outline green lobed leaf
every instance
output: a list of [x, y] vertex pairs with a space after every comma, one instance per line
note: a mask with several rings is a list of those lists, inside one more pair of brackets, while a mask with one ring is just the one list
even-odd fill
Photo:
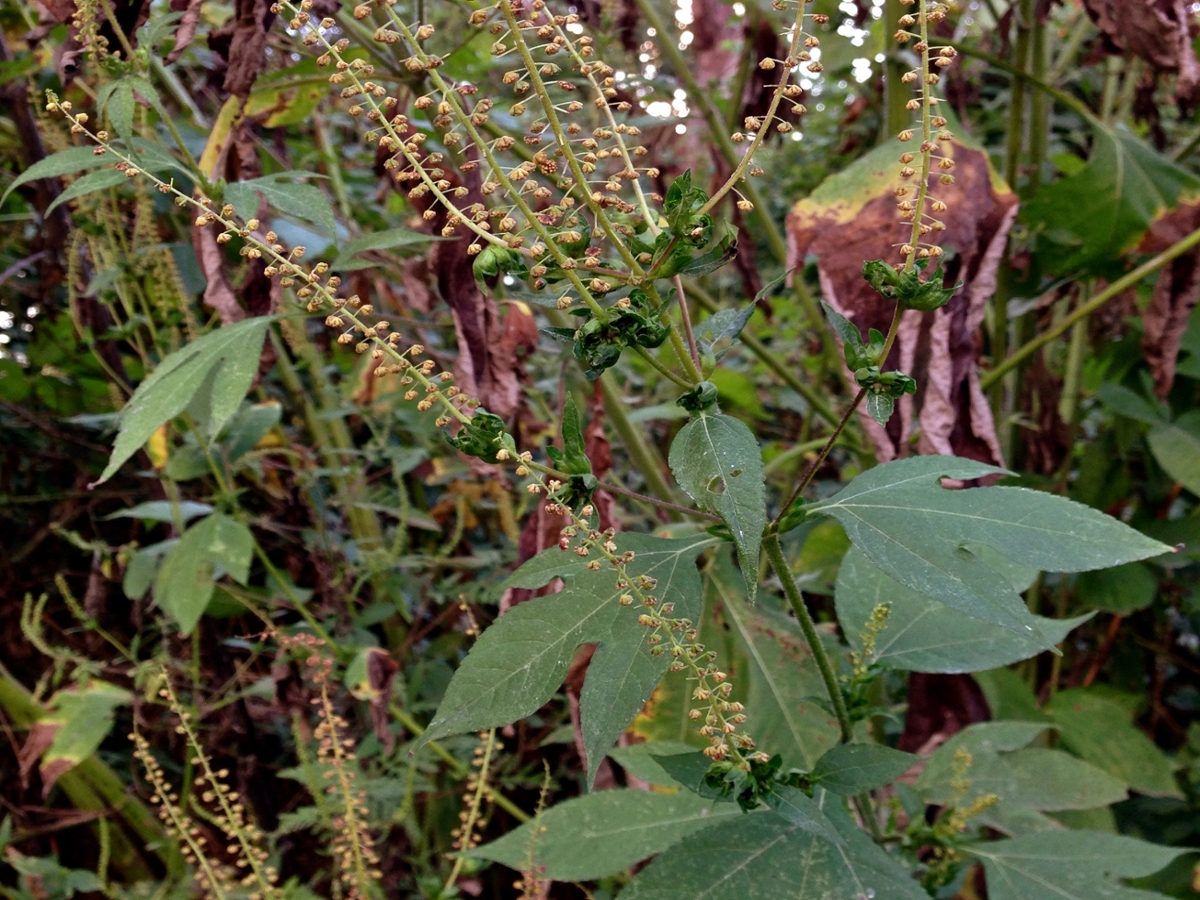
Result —
[[38, 161], [18, 174], [0, 197], [1, 204], [13, 190], [30, 182], [80, 172], [111, 165], [112, 157], [107, 155], [96, 155], [91, 147], [82, 146], [68, 148]]
[[576, 797], [556, 805], [497, 840], [469, 851], [468, 856], [496, 861], [522, 872], [528, 870], [531, 857], [539, 877], [562, 881], [585, 881], [616, 874], [717, 822], [735, 820], [744, 815], [735, 803], [716, 803], [684, 790], [673, 794], [617, 788]]
[[816, 802], [840, 834], [845, 844], [840, 846], [804, 830], [773, 813], [744, 815], [703, 830], [663, 852], [622, 891], [623, 900], [834, 900], [929, 900], [898, 859], [881, 849], [850, 820], [831, 795], [822, 793]]
[[1079, 571], [1103, 568], [1168, 552], [1170, 548], [1095, 510], [1056, 495], [1021, 488], [995, 487], [951, 490], [940, 487], [941, 478], [973, 479], [1005, 472], [993, 466], [949, 456], [925, 456], [891, 462], [865, 472], [832, 498], [808, 506], [809, 511], [833, 516], [842, 524], [851, 540], [873, 564], [902, 585], [975, 618], [996, 623], [1041, 642], [1043, 647], [1053, 646], [1014, 588], [963, 546], [972, 543], [983, 544], [1020, 563], [1049, 571]]
[[434, 235], [418, 232], [402, 227], [397, 227], [380, 231], [367, 233], [346, 243], [331, 265], [331, 268], [338, 269], [349, 265], [355, 256], [368, 251], [389, 250], [402, 250], [409, 253], [409, 248], [415, 248], [412, 252], [422, 251], [429, 243], [442, 240]]
[[1097, 687], [1073, 689], [1056, 693], [1044, 708], [1058, 726], [1062, 745], [1084, 759], [1120, 779], [1133, 790], [1155, 796], [1182, 797], [1173, 773], [1177, 767], [1133, 721], [1133, 708], [1140, 698]]
[[[765, 607], [749, 608], [744, 596], [742, 582], [727, 552], [718, 555], [708, 574], [706, 606], [711, 609], [713, 618], [726, 621], [733, 636], [733, 653], [722, 651], [718, 659], [731, 659], [731, 667], [743, 658], [745, 675], [734, 678], [736, 692], [744, 692], [748, 733], [753, 735], [761, 751], [782, 756], [784, 768], [810, 769], [827, 750], [839, 741], [839, 724], [812, 699], [827, 696], [816, 662], [795, 620]], [[826, 648], [836, 654], [837, 646]]]
[[1165, 897], [1158, 893], [1127, 888], [1116, 879], [1148, 876], [1164, 868], [1187, 849], [1159, 846], [1128, 837], [1098, 832], [1064, 830], [1030, 835], [1009, 840], [968, 845], [963, 850], [982, 861], [986, 870], [989, 900], [1149, 900]]
[[882, 745], [881, 744], [840, 744], [832, 748], [822, 756], [809, 774], [810, 779], [815, 785], [842, 796], [850, 796], [888, 784], [921, 761], [920, 757]]
[[925, 802], [942, 806], [955, 801], [954, 779], [957, 753], [962, 749], [970, 753], [970, 765], [964, 776], [970, 785], [957, 800], [958, 806], [967, 806], [985, 794], [995, 794], [999, 803], [983, 811], [974, 821], [1009, 834], [1051, 830], [1059, 826], [1042, 811], [1082, 810], [1108, 806], [1127, 798], [1124, 783], [1095, 766], [1068, 753], [1041, 747], [1023, 747], [1046, 729], [1047, 723], [991, 723], [974, 724], [945, 743], [930, 757], [915, 786]]
[[1021, 219], [1041, 230], [1038, 244], [1047, 245], [1042, 253], [1056, 273], [1064, 274], [1116, 260], [1133, 246], [1158, 215], [1184, 198], [1200, 194], [1200, 179], [1157, 152], [1126, 130], [1096, 128], [1092, 156], [1082, 171], [1041, 188], [1022, 208]]
[[738, 419], [720, 413], [700, 412], [673, 439], [669, 454], [669, 463], [676, 480], [701, 509], [720, 515], [728, 525], [733, 535], [750, 601], [755, 601], [762, 533], [766, 523], [766, 501], [765, 476], [759, 445], [750, 429]]
[[168, 355], [138, 387], [122, 411], [120, 427], [109, 462], [96, 484], [106, 481], [148, 440], [158, 427], [181, 413], [207, 382], [210, 433], [215, 434], [235, 413], [251, 384], [258, 367], [262, 344], [268, 324], [277, 317], [256, 317], [214, 330]]
[[[870, 562], [861, 551], [853, 547], [846, 555], [838, 572], [836, 594], [837, 619], [852, 649], [862, 651], [861, 633], [877, 604], [891, 604], [885, 629], [877, 636], [875, 648], [867, 662], [905, 671], [959, 673], [992, 669], [1035, 656], [1044, 649], [1041, 640], [965, 614], [899, 584]], [[1094, 613], [1063, 620], [1034, 617], [1038, 628], [1050, 643], [1060, 643], [1069, 632], [1091, 618]], [[983, 559], [984, 564], [993, 569], [992, 560]], [[1022, 591], [1026, 585], [1013, 584], [1014, 588]]]
[[321, 177], [309, 172], [295, 171], [232, 183], [225, 187], [224, 201], [233, 206], [236, 215], [244, 220], [256, 217], [259, 204], [258, 197], [260, 193], [269, 205], [280, 212], [316, 224], [330, 235], [336, 235], [337, 231], [331, 203], [326, 194], [314, 185], [284, 179], [303, 177]]
[[[591, 660], [581, 697], [581, 727], [588, 758], [588, 784], [611, 746], [645, 704], [669, 664], [670, 655], [652, 656], [646, 643], [651, 631], [638, 623], [638, 608], [620, 606], [615, 571], [606, 564], [598, 572], [586, 569], [588, 560], [553, 547], [530, 560], [504, 582], [504, 587], [538, 588], [559, 577], [566, 585], [560, 593], [530, 600], [514, 607], [485, 630], [454, 675], [422, 742], [460, 733], [506, 725], [533, 713], [555, 694], [580, 643], [599, 643]], [[653, 594], [663, 603], [675, 604], [674, 616], [699, 620], [702, 585], [694, 563], [697, 553], [716, 542], [706, 535], [674, 540], [620, 533], [614, 539], [620, 553], [633, 550], [635, 558], [626, 568], [631, 577], [644, 575], [658, 580]]]
[[177, 624], [182, 635], [191, 634], [212, 597], [217, 564], [239, 584], [247, 584], [253, 547], [253, 537], [245, 525], [221, 513], [214, 513], [187, 529], [161, 565], [155, 584], [154, 593], [157, 603]]
[[84, 175], [74, 181], [56, 197], [47, 208], [47, 215], [63, 204], [80, 197], [126, 183], [128, 179], [124, 172], [113, 168], [105, 168]]

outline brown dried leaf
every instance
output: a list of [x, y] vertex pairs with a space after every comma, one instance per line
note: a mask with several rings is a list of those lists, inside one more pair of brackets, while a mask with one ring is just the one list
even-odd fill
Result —
[[[946, 262], [946, 284], [962, 280], [966, 285], [942, 308], [932, 313], [906, 311], [887, 367], [908, 373], [918, 381], [918, 394], [904, 396], [886, 430], [863, 413], [863, 424], [882, 462], [907, 454], [914, 418], [921, 426], [917, 452], [959, 455], [999, 465], [1002, 461], [992, 413], [979, 385], [976, 337], [982, 322], [985, 303], [992, 293], [1007, 234], [1017, 212], [1017, 197], [994, 172], [985, 152], [976, 143], [958, 138], [953, 145], [956, 183], [952, 186], [936, 185], [936, 196], [948, 204], [941, 244], [956, 251]], [[788, 216], [789, 267], [802, 265], [807, 255], [815, 254], [824, 300], [864, 331], [871, 326], [886, 332], [895, 309], [861, 277], [864, 260], [896, 258], [895, 244], [907, 237], [908, 225], [898, 218], [893, 191], [900, 183], [898, 157], [908, 146], [894, 140], [869, 153], [842, 172], [826, 180], [810, 197], [797, 203]]]
[[[1144, 328], [1141, 348], [1154, 376], [1156, 394], [1164, 399], [1173, 387], [1177, 359], [1192, 310], [1200, 299], [1200, 250], [1194, 249], [1173, 260], [1161, 270], [1153, 291], [1151, 304], [1142, 317]], [[1139, 247], [1140, 253], [1159, 254], [1200, 227], [1200, 204], [1183, 204], [1154, 223]]]
[[238, 303], [224, 267], [223, 252], [216, 239], [218, 233], [212, 228], [192, 226], [193, 248], [201, 270], [207, 282], [203, 297], [204, 303], [218, 313], [224, 326], [245, 319], [245, 312]]
[[227, 94], [247, 99], [255, 80], [265, 66], [269, 31], [276, 15], [270, 11], [271, 0], [237, 0], [235, 14], [229, 23], [209, 37], [209, 46], [226, 61], [223, 89]]
[[1129, 52], [1141, 58], [1157, 71], [1177, 74], [1176, 97], [1182, 100], [1193, 98], [1200, 83], [1200, 65], [1193, 47], [1187, 3], [1183, 0], [1084, 0], [1083, 5], [1102, 33], [1111, 51], [1122, 53]]
[[27, 789], [29, 775], [42, 757], [52, 744], [61, 724], [46, 722], [35, 722], [30, 729], [27, 737], [18, 754], [18, 768], [22, 789]]
[[368, 652], [366, 667], [368, 686], [373, 693], [368, 703], [371, 722], [377, 738], [382, 742], [386, 753], [390, 754], [394, 747], [394, 736], [390, 727], [390, 714], [389, 709], [395, 676], [400, 667], [386, 651], [380, 648], [371, 648]]
[[201, 9], [203, 0], [171, 0], [170, 6], [171, 12], [183, 12], [174, 36], [175, 40], [174, 46], [165, 59], [166, 64], [171, 64], [177, 61], [193, 40], [201, 18]]

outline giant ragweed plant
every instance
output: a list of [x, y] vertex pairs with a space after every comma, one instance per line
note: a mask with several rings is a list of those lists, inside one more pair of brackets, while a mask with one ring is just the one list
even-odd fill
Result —
[[[936, 88], [957, 52], [933, 38], [949, 7], [929, 0], [904, 0], [896, 39], [913, 65], [899, 80], [914, 87], [896, 171], [897, 236], [893, 258], [863, 261], [862, 275], [893, 312], [887, 332], [867, 331], [826, 307], [857, 390], [797, 481], [771, 497], [756, 434], [719, 405], [717, 340], [738, 338], [755, 308], [720, 310], [697, 329], [689, 304], [689, 281], [723, 267], [737, 250], [725, 214], [754, 210], [747, 181], [764, 175], [758, 156], [769, 136], [795, 129], [780, 113], [805, 114], [800, 78], [820, 73], [818, 26], [827, 19], [810, 0], [774, 2], [784, 55], [756, 63], [769, 80], [766, 108], [728, 136], [740, 154], [728, 177], [708, 191], [687, 171], [666, 184], [634, 114], [638, 110], [574, 12], [540, 0], [461, 5], [464, 26], [486, 35], [498, 83], [484, 86], [447, 74], [446, 57], [460, 37], [394, 0], [356, 5], [349, 16], [318, 16], [314, 0], [272, 4], [294, 41], [314, 52], [318, 69], [409, 206], [443, 239], [465, 241], [475, 280], [486, 292], [530, 292], [544, 300], [547, 334], [567, 344], [584, 377], [611, 391], [612, 369], [631, 358], [669, 383], [688, 420], [672, 439], [667, 463], [689, 507], [668, 487], [640, 499], [692, 522], [664, 537], [619, 531], [600, 521], [596, 491], [633, 492], [597, 477], [574, 401], [563, 402], [559, 447], [528, 446], [370, 301], [346, 290], [343, 271], [285, 242], [261, 220], [255, 189], [212, 183], [133, 132], [133, 95], [162, 110], [136, 71], [106, 87], [100, 100], [112, 132], [52, 93], [45, 108], [92, 142], [98, 172], [75, 183], [73, 197], [123, 181], [154, 187], [274, 281], [303, 315], [313, 315], [415, 404], [462, 454], [510, 473], [564, 523], [553, 545], [521, 565], [504, 586], [532, 590], [559, 581], [561, 592], [520, 603], [486, 629], [458, 667], [428, 727], [402, 719], [422, 747], [462, 733], [482, 735], [454, 841], [455, 861], [437, 896], [453, 897], [468, 860], [497, 859], [525, 873], [522, 890], [537, 891], [542, 879], [583, 880], [609, 875], [661, 850], [662, 856], [625, 888], [634, 898], [697, 896], [730, 878], [744, 897], [754, 884], [824, 885], [825, 895], [910, 898], [959, 882], [973, 859], [992, 869], [1005, 865], [1005, 845], [980, 841], [1003, 796], [969, 797], [967, 737], [955, 749], [945, 798], [931, 785], [902, 823], [889, 786], [918, 760], [882, 744], [876, 695], [894, 609], [888, 591], [925, 597], [1018, 660], [1055, 646], [1060, 633], [1029, 611], [998, 558], [1056, 572], [1098, 569], [1156, 555], [1171, 549], [1106, 516], [1052, 494], [1011, 487], [945, 490], [944, 477], [966, 482], [1010, 474], [1001, 468], [955, 457], [918, 457], [871, 468], [831, 495], [815, 496], [812, 482], [859, 408], [884, 425], [917, 381], [889, 366], [903, 316], [939, 313], [962, 285], [945, 285], [941, 188], [954, 185], [953, 140]], [[576, 650], [596, 644], [579, 697], [578, 729], [590, 786], [606, 756], [665, 679], [687, 680], [682, 713], [698, 751], [642, 754], [640, 771], [679, 794], [599, 793], [552, 807], [504, 839], [479, 847], [485, 801], [500, 801], [488, 781], [499, 729], [536, 712], [557, 692]], [[278, 317], [258, 317], [219, 328], [163, 358], [128, 400], [104, 481], [180, 414], [202, 444], [220, 434], [251, 385], [264, 336]], [[740, 617], [761, 594], [783, 592], [802, 651], [752, 662], [768, 680], [791, 677], [778, 667], [807, 665], [825, 694], [810, 709], [833, 723], [809, 757], [785, 761], [752, 693], [741, 693], [708, 630], [705, 586], [717, 584]], [[201, 797], [247, 871], [240, 879], [209, 861], [187, 810], [135, 733], [164, 821], [183, 842], [204, 890], [222, 899], [241, 886], [255, 900], [277, 896], [277, 874], [235, 795], [206, 762], [188, 717], [168, 687], [165, 694], [203, 771]], [[349, 742], [329, 688], [335, 661], [315, 654], [318, 761], [328, 768], [337, 892], [353, 898], [386, 893]], [[841, 525], [880, 597], [853, 626], [861, 647], [848, 656], [821, 631], [792, 572], [785, 540], [825, 516]], [[246, 583], [251, 547], [274, 578], [277, 574], [238, 513], [236, 491], [214, 463], [223, 508], [188, 529], [207, 561]], [[611, 825], [633, 816], [649, 824], [641, 840], [595, 855], [561, 849], [585, 833], [578, 810]], [[994, 757], [1020, 751], [1037, 734], [1019, 730], [984, 746]], [[159, 599], [185, 634], [195, 628], [205, 604], [182, 607]], [[299, 601], [311, 651], [335, 642]], [[649, 474], [658, 464], [626, 421], [629, 449]], [[265, 201], [294, 207], [300, 194], [260, 184]], [[405, 90], [394, 90], [380, 60], [397, 63]], [[82, 40], [103, 59], [99, 34], [81, 27]], [[945, 807], [927, 826], [922, 797]], [[728, 863], [714, 850], [727, 847], [745, 856]], [[696, 827], [666, 826], [684, 816]]]

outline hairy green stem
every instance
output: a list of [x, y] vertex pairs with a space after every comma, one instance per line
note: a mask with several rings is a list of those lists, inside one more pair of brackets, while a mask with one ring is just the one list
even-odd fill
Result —
[[795, 582], [782, 551], [777, 533], [769, 529], [763, 540], [763, 548], [771, 565], [782, 584], [786, 596], [795, 614], [815, 660], [829, 696], [840, 728], [842, 743], [850, 743], [853, 738], [853, 727], [841, 688], [829, 657], [821, 641], [814, 621]]
[[1112, 283], [1105, 289], [1080, 306], [1055, 326], [1030, 340], [993, 368], [981, 376], [981, 387], [986, 390], [996, 383], [1003, 375], [1016, 367], [1036, 351], [1065, 333], [1077, 322], [1085, 318], [1109, 301], [1170, 262], [1200, 244], [1200, 229], [1197, 229], [1164, 251]]

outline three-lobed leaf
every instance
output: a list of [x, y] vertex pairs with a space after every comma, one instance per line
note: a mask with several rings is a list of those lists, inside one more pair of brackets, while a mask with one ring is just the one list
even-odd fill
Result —
[[616, 874], [718, 822], [735, 820], [744, 815], [736, 804], [703, 799], [687, 790], [672, 794], [617, 788], [573, 798], [548, 809], [538, 817], [490, 843], [471, 850], [468, 856], [496, 861], [522, 872], [532, 863], [540, 877], [563, 881], [590, 880]]
[[1100, 832], [1062, 830], [1046, 832], [1002, 841], [969, 845], [966, 852], [982, 861], [986, 872], [989, 900], [1142, 900], [1165, 899], [1164, 895], [1126, 887], [1116, 879], [1146, 877], [1166, 866], [1187, 849], [1160, 846], [1132, 838]]
[[[619, 603], [626, 590], [616, 587], [617, 573], [608, 564], [595, 571], [587, 569], [588, 560], [554, 547], [532, 558], [504, 582], [505, 587], [538, 588], [559, 577], [565, 582], [561, 593], [526, 601], [509, 610], [485, 631], [455, 673], [423, 740], [505, 725], [532, 714], [555, 694], [580, 644], [597, 643], [581, 696], [581, 728], [587, 753], [589, 785], [609, 748], [644, 706], [670, 662], [669, 655], [651, 656], [647, 642], [651, 630], [638, 623], [639, 610]], [[653, 594], [664, 604], [674, 603], [676, 616], [699, 620], [702, 584], [695, 566], [696, 555], [716, 541], [706, 535], [674, 540], [620, 533], [615, 539], [619, 553], [634, 551], [635, 559], [625, 567], [632, 578], [644, 575], [658, 580]]]
[[[850, 548], [839, 567], [835, 597], [838, 620], [851, 648], [861, 653], [863, 628], [877, 606], [886, 602], [890, 607], [885, 629], [877, 635], [874, 649], [867, 662], [905, 671], [955, 673], [988, 670], [1035, 656], [1044, 649], [1042, 642], [1028, 635], [970, 616], [899, 584], [870, 562], [858, 548]], [[1094, 613], [1063, 620], [1034, 617], [1040, 631], [1051, 643], [1060, 643], [1069, 632], [1091, 618]], [[1013, 584], [1018, 591], [1029, 585]], [[993, 576], [999, 579], [1005, 576], [998, 572]], [[993, 561], [983, 560], [990, 568]]]
[[247, 583], [253, 547], [253, 538], [248, 527], [220, 512], [208, 516], [187, 529], [159, 568], [154, 590], [156, 602], [177, 624], [182, 635], [191, 634], [212, 597], [219, 565], [221, 570], [243, 586]]
[[841, 523], [851, 541], [876, 566], [900, 584], [970, 616], [992, 622], [1041, 642], [1042, 647], [1053, 646], [1014, 588], [966, 548], [974, 543], [988, 546], [1017, 563], [1049, 571], [1082, 571], [1108, 567], [1169, 552], [1170, 548], [1093, 509], [1058, 496], [1022, 488], [994, 487], [952, 490], [941, 487], [942, 477], [969, 480], [1005, 472], [993, 466], [949, 456], [925, 456], [891, 462], [865, 472], [835, 496], [808, 506], [809, 512], [831, 515]]
[[669, 464], [676, 480], [701, 509], [721, 516], [732, 532], [749, 597], [752, 603], [756, 596], [762, 533], [766, 523], [766, 501], [765, 474], [759, 445], [750, 429], [738, 419], [715, 411], [702, 411], [689, 421], [673, 440], [669, 454]]
[[105, 481], [148, 440], [159, 427], [181, 413], [203, 389], [210, 434], [216, 434], [235, 413], [250, 387], [258, 367], [262, 344], [268, 325], [276, 317], [256, 317], [214, 330], [168, 355], [138, 387], [121, 413], [120, 427], [109, 462], [97, 482]]
[[929, 900], [926, 894], [897, 859], [879, 847], [850, 820], [831, 795], [822, 793], [815, 802], [843, 839], [841, 845], [816, 835], [772, 812], [743, 815], [696, 833], [661, 854], [622, 891], [623, 900], [833, 900], [867, 900]]

